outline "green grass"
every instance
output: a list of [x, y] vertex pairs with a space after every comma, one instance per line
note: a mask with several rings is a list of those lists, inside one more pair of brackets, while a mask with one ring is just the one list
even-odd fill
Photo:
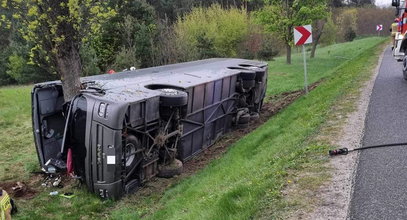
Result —
[[[278, 217], [287, 205], [283, 202], [281, 191], [285, 185], [288, 171], [308, 163], [313, 163], [312, 154], [325, 151], [328, 147], [308, 143], [309, 137], [315, 134], [326, 119], [327, 114], [338, 98], [346, 94], [351, 86], [358, 86], [358, 80], [369, 75], [368, 69], [378, 60], [375, 53], [378, 44], [385, 40], [382, 38], [366, 38], [349, 43], [335, 45], [317, 50], [317, 58], [309, 62], [310, 83], [326, 78], [324, 82], [307, 96], [300, 99], [253, 132], [234, 144], [222, 158], [214, 161], [203, 170], [171, 187], [163, 194], [153, 194], [142, 199], [131, 196], [118, 202], [102, 201], [85, 190], [67, 187], [61, 191], [74, 191], [77, 196], [71, 200], [48, 196], [50, 189], [45, 189], [33, 200], [17, 200], [21, 211], [15, 218], [26, 219], [69, 219], [73, 218], [94, 219], [106, 217], [116, 219], [134, 219], [142, 216], [148, 219], [246, 219], [252, 217], [263, 217], [260, 213], [269, 213], [268, 217]], [[30, 100], [30, 86], [0, 88], [0, 181], [15, 180], [28, 180], [31, 171], [39, 168], [31, 131]], [[281, 57], [270, 63], [270, 71], [268, 96], [301, 89], [303, 85], [302, 63], [300, 54], [293, 54], [293, 66], [284, 65], [285, 60]]]
[[[309, 83], [310, 85], [322, 78], [332, 75], [340, 65], [349, 60], [351, 60], [357, 57], [372, 45], [384, 38], [373, 37], [371, 38], [367, 38], [356, 40], [351, 42], [333, 45], [326, 47], [317, 49], [315, 58], [311, 59], [309, 57], [309, 53], [307, 53], [307, 64]], [[292, 58], [292, 65], [287, 65], [285, 57], [277, 57], [274, 62], [270, 62], [269, 69], [270, 73], [268, 83], [268, 95], [274, 95], [295, 90], [301, 89], [304, 87], [303, 68], [303, 59], [302, 54], [294, 54]]]
[[0, 90], [0, 159], [0, 181], [13, 180], [19, 178], [26, 178], [29, 176], [29, 172], [38, 167], [38, 162], [34, 146], [31, 128], [31, 98], [30, 96], [31, 86], [25, 86], [21, 87], [7, 87]]

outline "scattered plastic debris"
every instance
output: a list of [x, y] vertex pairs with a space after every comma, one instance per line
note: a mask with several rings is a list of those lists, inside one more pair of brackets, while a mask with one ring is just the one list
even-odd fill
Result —
[[51, 173], [56, 173], [56, 168], [55, 167], [50, 165], [49, 167], [48, 165], [48, 172]]
[[59, 177], [55, 178], [54, 182], [51, 184], [55, 187], [58, 187], [60, 184], [62, 179], [60, 175]]
[[60, 195], [60, 196], [65, 198], [70, 199], [76, 196], [73, 194], [75, 193], [69, 192], [61, 194]]
[[59, 192], [57, 191], [52, 191], [54, 192], [50, 192], [49, 195], [51, 196], [55, 196], [59, 194]]
[[61, 175], [49, 174], [48, 174], [43, 181], [43, 184], [42, 182], [41, 186], [46, 187], [55, 187], [62, 188], [63, 186], [61, 185], [62, 179]]
[[45, 165], [48, 165], [49, 164], [54, 166], [59, 169], [64, 170], [67, 168], [66, 165], [66, 163], [64, 161], [55, 159], [49, 159]]

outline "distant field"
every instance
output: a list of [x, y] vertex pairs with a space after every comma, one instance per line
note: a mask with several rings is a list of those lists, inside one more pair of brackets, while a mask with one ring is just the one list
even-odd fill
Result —
[[[386, 39], [374, 37], [343, 44], [334, 45], [317, 50], [317, 57], [308, 61], [310, 83], [326, 78], [324, 82], [307, 97], [303, 97], [250, 134], [242, 138], [220, 159], [214, 161], [206, 168], [197, 174], [168, 189], [164, 194], [138, 199], [138, 203], [132, 203], [132, 198], [117, 202], [103, 201], [83, 189], [70, 188], [61, 190], [74, 191], [77, 196], [71, 200], [48, 196], [50, 189], [37, 188], [42, 191], [33, 200], [18, 200], [20, 212], [15, 218], [28, 219], [50, 219], [93, 218], [136, 219], [142, 216], [151, 219], [246, 219], [258, 215], [258, 211], [267, 204], [267, 208], [276, 208], [281, 198], [281, 192], [287, 170], [297, 165], [303, 161], [302, 155], [309, 151], [320, 151], [320, 148], [305, 145], [307, 137], [317, 131], [318, 127], [324, 122], [326, 113], [335, 102], [338, 96], [345, 93], [347, 87], [356, 85], [354, 81], [367, 76], [366, 70], [377, 61], [377, 46]], [[30, 93], [32, 86], [0, 87], [0, 181], [29, 181], [30, 172], [38, 170], [38, 162], [33, 142], [31, 126], [31, 106]], [[285, 92], [298, 90], [303, 87], [302, 57], [298, 54], [293, 54], [293, 65], [286, 65], [284, 56], [269, 63], [268, 95], [275, 95]]]

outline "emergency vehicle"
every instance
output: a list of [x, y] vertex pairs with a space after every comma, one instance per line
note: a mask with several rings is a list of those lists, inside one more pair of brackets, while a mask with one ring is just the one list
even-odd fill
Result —
[[391, 30], [394, 43], [393, 50], [393, 55], [397, 61], [402, 61], [405, 55], [405, 51], [407, 44], [404, 40], [404, 36], [407, 29], [407, 15], [405, 12], [405, 4], [406, 4], [405, 0], [399, 1], [401, 0], [393, 0], [392, 5], [396, 7], [396, 16], [395, 23], [397, 23], [396, 29], [392, 24], [392, 30]]
[[407, 79], [407, 58], [406, 54], [407, 48], [407, 38], [406, 34], [407, 30], [407, 13], [406, 8], [407, 10], [406, 1], [404, 0], [392, 0], [392, 6], [396, 7], [396, 14], [398, 22], [398, 31], [395, 35], [394, 42], [395, 40], [395, 46], [393, 52], [393, 56], [394, 56], [396, 60], [404, 62], [403, 63], [403, 77], [406, 81]]

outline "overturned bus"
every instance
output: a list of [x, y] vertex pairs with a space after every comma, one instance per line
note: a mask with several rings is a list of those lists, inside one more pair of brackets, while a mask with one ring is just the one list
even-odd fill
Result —
[[210, 59], [123, 72], [111, 75], [107, 74], [81, 78], [83, 90], [68, 103], [64, 103], [62, 86], [60, 81], [42, 83], [35, 85], [32, 91], [32, 108], [33, 132], [40, 165], [45, 172], [57, 170], [64, 172], [68, 164], [72, 164], [74, 174], [85, 182], [89, 190], [105, 198], [117, 199], [126, 194], [133, 192], [145, 182], [156, 176], [169, 177], [180, 173], [180, 167], [171, 165], [182, 163], [210, 146], [220, 137], [234, 128], [247, 126], [250, 121], [258, 117], [266, 93], [267, 77], [267, 63], [240, 59]]

